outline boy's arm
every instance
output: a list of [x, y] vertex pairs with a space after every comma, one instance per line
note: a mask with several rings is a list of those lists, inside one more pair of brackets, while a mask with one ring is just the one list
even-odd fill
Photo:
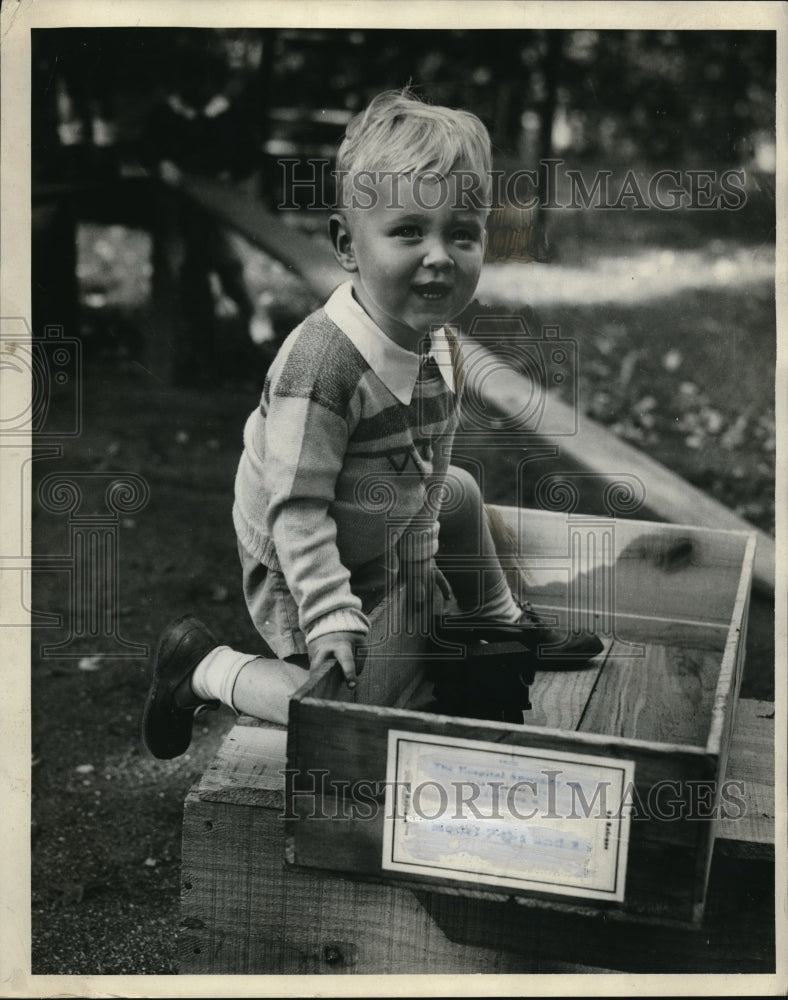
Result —
[[337, 527], [328, 510], [334, 498], [336, 482], [344, 462], [349, 432], [345, 417], [310, 399], [300, 396], [278, 395], [274, 392], [270, 397], [265, 428], [265, 460], [263, 473], [269, 502], [266, 518], [267, 531], [273, 540], [282, 571], [299, 610], [299, 625], [310, 645], [320, 637], [335, 633], [353, 633], [365, 638], [369, 628], [368, 620], [361, 610], [361, 601], [351, 592], [349, 571], [341, 562], [337, 546]]

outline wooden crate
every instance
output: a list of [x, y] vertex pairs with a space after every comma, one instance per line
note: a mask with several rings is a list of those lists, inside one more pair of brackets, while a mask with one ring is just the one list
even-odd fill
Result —
[[287, 859], [294, 868], [336, 872], [358, 879], [547, 907], [629, 920], [697, 925], [702, 920], [717, 816], [735, 819], [743, 810], [741, 789], [723, 783], [742, 668], [755, 538], [743, 533], [498, 507], [511, 548], [500, 552], [509, 572], [522, 575], [531, 602], [565, 631], [590, 626], [605, 640], [605, 652], [584, 669], [540, 671], [531, 690], [532, 707], [520, 725], [443, 716], [424, 711], [424, 647], [403, 625], [402, 609], [392, 600], [376, 621], [362, 683], [349, 693], [337, 668], [314, 673], [292, 700], [288, 730]]
[[518, 903], [526, 900], [431, 891], [356, 879], [339, 873], [295, 869], [285, 864], [285, 804], [286, 730], [243, 717], [227, 735], [213, 761], [191, 789], [184, 808], [179, 972], [197, 974], [354, 974], [583, 973], [609, 970], [638, 973], [775, 973], [774, 790], [774, 703], [747, 700], [739, 703], [728, 763], [728, 778], [741, 781], [748, 809], [740, 821], [717, 821], [715, 847], [704, 918], [698, 929], [607, 920], [604, 913], [569, 913]]

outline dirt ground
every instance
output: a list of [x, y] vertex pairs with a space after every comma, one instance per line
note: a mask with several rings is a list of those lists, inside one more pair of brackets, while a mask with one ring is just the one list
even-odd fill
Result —
[[[231, 513], [232, 488], [244, 420], [257, 401], [261, 379], [254, 372], [210, 390], [172, 389], [144, 370], [118, 322], [97, 323], [87, 341], [82, 379], [83, 433], [65, 443], [62, 457], [39, 457], [34, 463], [34, 490], [49, 474], [87, 472], [85, 492], [102, 482], [100, 473], [141, 475], [150, 491], [145, 506], [112, 522], [118, 545], [117, 631], [85, 645], [71, 658], [43, 649], [68, 637], [65, 623], [32, 629], [33, 802], [32, 807], [32, 969], [37, 975], [175, 974], [177, 949], [181, 816], [187, 790], [206, 766], [234, 719], [226, 709], [201, 718], [190, 753], [166, 764], [148, 758], [139, 740], [140, 715], [148, 682], [148, 656], [119, 657], [120, 640], [153, 649], [160, 629], [177, 614], [194, 610], [229, 644], [254, 651], [257, 640], [243, 605]], [[762, 284], [744, 296], [711, 292], [644, 309], [564, 305], [564, 322], [580, 332], [589, 363], [582, 368], [581, 395], [585, 409], [769, 531], [773, 516], [773, 417], [768, 393], [759, 399], [754, 388], [772, 368], [773, 300]], [[773, 698], [771, 608], [758, 605], [752, 627], [760, 645], [747, 668], [744, 694]], [[729, 329], [748, 330], [748, 358], [736, 373], [747, 389], [743, 408], [732, 397], [725, 353], [718, 353], [719, 377], [701, 378], [709, 341], [730, 344]], [[34, 548], [39, 556], [68, 552], [68, 517], [47, 509], [34, 494], [32, 506]], [[70, 620], [70, 579], [61, 569], [37, 571], [33, 583], [33, 609]], [[491, 500], [507, 501], [506, 485], [491, 479]], [[634, 357], [619, 349], [625, 327]], [[663, 332], [659, 350], [652, 349], [655, 325]], [[101, 508], [103, 494], [85, 502]]]
[[[139, 740], [140, 716], [148, 681], [148, 657], [120, 659], [115, 639], [97, 639], [85, 646], [83, 657], [41, 656], [41, 645], [60, 642], [68, 632], [52, 627], [32, 630], [33, 821], [32, 846], [33, 972], [41, 974], [164, 974], [176, 972], [181, 815], [184, 798], [195, 778], [203, 771], [234, 718], [228, 709], [206, 715], [198, 727], [191, 752], [171, 763], [150, 759]], [[250, 397], [229, 390], [212, 394], [209, 406], [199, 391], [174, 391], [152, 383], [134, 367], [97, 364], [86, 367], [84, 432], [59, 460], [40, 462], [37, 478], [56, 472], [143, 470], [151, 494], [146, 508], [119, 521], [118, 630], [122, 639], [154, 648], [158, 632], [173, 616], [193, 609], [229, 643], [254, 650], [256, 634], [245, 622], [229, 502], [243, 419], [250, 408]], [[33, 606], [69, 617], [69, 585], [63, 572], [41, 572], [35, 580]], [[48, 554], [66, 551], [69, 543], [65, 518], [34, 507], [35, 551]]]

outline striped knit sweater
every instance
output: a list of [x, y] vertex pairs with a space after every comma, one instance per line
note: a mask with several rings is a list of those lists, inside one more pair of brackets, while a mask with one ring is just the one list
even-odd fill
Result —
[[260, 563], [282, 572], [299, 609], [299, 625], [308, 641], [331, 631], [368, 632], [368, 622], [350, 585], [351, 571], [384, 556], [389, 575], [395, 579], [406, 541], [409, 560], [430, 559], [436, 550], [440, 484], [447, 470], [458, 416], [453, 374], [458, 345], [447, 330], [433, 336], [433, 358], [426, 362], [388, 340], [355, 301], [347, 283], [287, 337], [269, 371], [259, 407], [251, 414], [244, 429], [244, 447], [236, 478], [233, 518], [239, 541]]

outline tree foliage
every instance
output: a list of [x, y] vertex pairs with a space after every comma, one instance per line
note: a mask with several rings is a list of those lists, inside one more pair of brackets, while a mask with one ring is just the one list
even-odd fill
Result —
[[270, 107], [357, 110], [380, 89], [410, 85], [427, 100], [470, 108], [487, 123], [499, 153], [520, 155], [524, 129], [544, 130], [544, 122], [559, 123], [567, 147], [577, 154], [615, 156], [663, 163], [707, 158], [726, 165], [751, 156], [753, 136], [774, 134], [776, 38], [773, 31], [512, 30], [260, 29], [119, 29], [37, 29], [33, 31], [33, 99], [41, 143], [58, 85], [68, 90], [74, 102], [118, 119], [120, 132], [132, 138], [152, 101], [181, 72], [218, 76], [217, 61], [226, 60], [232, 79], [254, 70], [260, 118], [267, 118]]

